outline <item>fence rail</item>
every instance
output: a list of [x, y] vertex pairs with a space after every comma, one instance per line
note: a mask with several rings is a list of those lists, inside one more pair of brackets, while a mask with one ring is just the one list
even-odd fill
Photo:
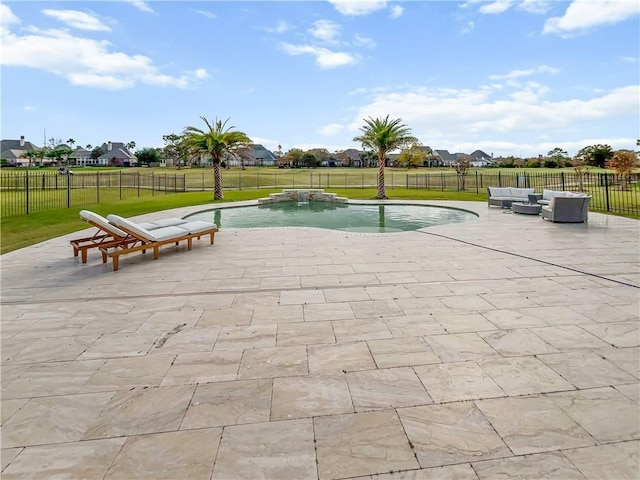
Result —
[[[69, 208], [145, 196], [192, 191], [213, 190], [213, 178], [211, 170], [161, 174], [119, 171], [115, 172], [79, 172], [74, 175], [61, 175], [56, 172], [20, 171], [0, 171], [0, 197], [2, 201], [0, 212], [3, 216], [23, 215], [55, 208]], [[592, 196], [590, 209], [615, 213], [640, 215], [640, 174], [633, 174], [626, 178], [610, 173], [543, 172], [517, 171], [509, 172], [488, 170], [472, 172], [463, 179], [453, 172], [431, 171], [426, 169], [407, 172], [387, 171], [385, 177], [387, 189], [420, 189], [438, 191], [463, 191], [485, 194], [487, 186], [535, 188], [537, 192], [547, 189], [586, 192]], [[341, 169], [277, 170], [256, 168], [251, 170], [223, 171], [223, 186], [224, 190], [299, 188], [337, 188], [354, 189], [375, 188], [377, 184], [377, 169]]]

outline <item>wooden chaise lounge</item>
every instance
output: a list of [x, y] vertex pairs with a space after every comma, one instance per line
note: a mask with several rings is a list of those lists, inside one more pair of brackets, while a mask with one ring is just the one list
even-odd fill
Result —
[[82, 220], [92, 225], [98, 229], [94, 235], [89, 237], [75, 239], [70, 241], [73, 248], [74, 257], [77, 257], [80, 252], [82, 263], [87, 263], [87, 255], [89, 250], [96, 248], [108, 248], [113, 247], [127, 243], [135, 243], [139, 240], [130, 236], [124, 231], [111, 224], [107, 219], [96, 213], [86, 210], [81, 210], [80, 216]]
[[113, 270], [117, 271], [119, 267], [119, 256], [140, 251], [144, 252], [148, 249], [152, 249], [154, 260], [159, 258], [159, 248], [164, 245], [173, 244], [177, 245], [184, 240], [187, 244], [187, 249], [191, 251], [193, 238], [199, 239], [206, 235], [210, 235], [210, 244], [214, 244], [214, 236], [218, 229], [216, 225], [209, 222], [199, 221], [187, 222], [177, 225], [173, 225], [149, 230], [138, 224], [116, 215], [108, 215], [108, 221], [137, 240], [136, 244], [124, 244], [101, 247], [103, 263], [107, 262], [108, 258], [112, 258]]

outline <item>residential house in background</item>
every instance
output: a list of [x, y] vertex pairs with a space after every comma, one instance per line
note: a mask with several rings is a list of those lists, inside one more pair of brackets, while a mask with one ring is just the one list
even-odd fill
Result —
[[472, 167], [484, 167], [494, 162], [493, 155], [490, 156], [481, 150], [476, 150], [468, 155], [469, 160]]
[[337, 166], [345, 166], [362, 167], [364, 160], [362, 154], [363, 153], [356, 149], [346, 149], [345, 151], [338, 152], [334, 155], [337, 160]]
[[98, 157], [96, 166], [117, 166], [121, 167], [132, 166], [136, 164], [136, 158], [125, 145], [124, 143], [118, 142], [113, 142], [109, 141], [101, 145], [100, 148], [104, 153], [99, 157]]
[[98, 159], [91, 159], [91, 151], [79, 146], [74, 149], [72, 153], [69, 157], [69, 161], [71, 165], [78, 166], [97, 166]]
[[448, 150], [434, 150], [434, 155], [438, 160], [442, 166], [450, 167], [457, 162], [456, 154], [449, 153]]
[[[0, 141], [0, 159], [4, 160], [8, 165], [23, 166], [29, 166], [29, 159], [23, 156], [26, 152], [35, 150], [40, 148], [28, 141], [25, 141], [24, 136], [21, 136], [19, 140], [13, 140], [9, 139]], [[32, 164], [38, 163], [33, 160], [32, 159]]]
[[[225, 160], [230, 167], [247, 166], [267, 166], [271, 167], [277, 165], [277, 157], [269, 150], [260, 144], [251, 144], [249, 149], [243, 154], [238, 154], [238, 156], [228, 155]], [[207, 159], [206, 164], [210, 164], [211, 163], [210, 159]]]

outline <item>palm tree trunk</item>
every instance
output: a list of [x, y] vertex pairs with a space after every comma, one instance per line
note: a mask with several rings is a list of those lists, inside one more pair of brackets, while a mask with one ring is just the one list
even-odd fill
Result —
[[223, 199], [222, 182], [221, 177], [220, 166], [220, 162], [214, 162], [213, 166], [214, 170], [214, 200], [219, 200]]
[[379, 155], [379, 160], [378, 183], [377, 199], [387, 199], [385, 184], [385, 157], [384, 153]]

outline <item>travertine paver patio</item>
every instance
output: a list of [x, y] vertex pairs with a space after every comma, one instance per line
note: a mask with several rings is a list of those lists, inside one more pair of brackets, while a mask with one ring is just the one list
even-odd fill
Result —
[[[191, 252], [167, 246], [155, 262], [148, 254], [125, 257], [116, 273], [92, 251], [87, 265], [72, 257], [69, 235], [2, 256], [1, 381], [2, 479], [35, 478], [307, 479], [554, 478], [565, 479], [640, 479], [640, 221], [591, 213], [588, 224], [554, 225], [534, 216], [513, 215], [482, 203], [450, 204], [477, 211], [477, 221], [397, 234], [364, 234], [312, 229], [221, 229], [213, 246], [198, 241]], [[192, 208], [147, 215], [145, 219], [193, 213]]]

